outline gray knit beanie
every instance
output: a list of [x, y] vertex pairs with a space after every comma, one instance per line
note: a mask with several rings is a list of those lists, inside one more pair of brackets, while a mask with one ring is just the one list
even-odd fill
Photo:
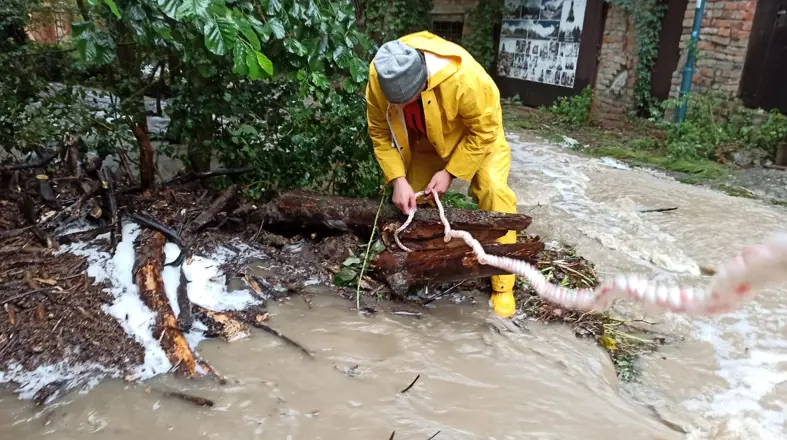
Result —
[[398, 40], [393, 40], [382, 45], [375, 56], [373, 61], [378, 77], [380, 86], [388, 101], [395, 104], [401, 104], [410, 100], [420, 92], [423, 85], [427, 79], [427, 73], [425, 59], [420, 52]]

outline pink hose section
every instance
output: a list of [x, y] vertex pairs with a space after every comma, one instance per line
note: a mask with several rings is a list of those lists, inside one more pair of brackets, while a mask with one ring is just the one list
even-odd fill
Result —
[[[606, 309], [616, 300], [622, 298], [666, 309], [672, 312], [696, 315], [707, 315], [729, 312], [753, 297], [757, 290], [770, 285], [787, 281], [787, 233], [774, 234], [765, 243], [749, 246], [739, 255], [718, 266], [708, 288], [694, 288], [657, 284], [637, 274], [618, 275], [602, 283], [594, 289], [570, 289], [549, 283], [538, 269], [524, 261], [486, 254], [480, 243], [465, 231], [451, 229], [440, 200], [435, 193], [434, 199], [438, 207], [440, 218], [445, 228], [445, 242], [455, 238], [461, 239], [474, 250], [480, 264], [486, 264], [526, 278], [535, 291], [543, 298], [569, 309], [600, 312]], [[411, 251], [400, 242], [398, 235], [407, 228], [412, 221], [416, 210], [412, 210], [404, 224], [396, 230], [394, 237], [397, 245], [406, 251]], [[416, 198], [426, 193], [418, 192]]]

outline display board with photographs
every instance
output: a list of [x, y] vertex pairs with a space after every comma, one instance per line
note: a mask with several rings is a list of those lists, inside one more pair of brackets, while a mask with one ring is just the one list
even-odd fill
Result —
[[501, 28], [497, 72], [499, 76], [525, 80], [559, 86], [573, 88], [575, 80], [577, 63], [587, 0], [506, 0], [506, 15]]

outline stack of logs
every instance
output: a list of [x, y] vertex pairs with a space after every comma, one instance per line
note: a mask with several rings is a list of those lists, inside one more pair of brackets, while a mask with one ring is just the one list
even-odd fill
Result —
[[[433, 207], [422, 207], [418, 209], [410, 226], [400, 236], [400, 242], [413, 251], [408, 253], [400, 249], [394, 239], [394, 233], [407, 218], [391, 204], [383, 205], [378, 215], [378, 201], [327, 196], [301, 191], [295, 191], [283, 194], [262, 208], [262, 214], [266, 224], [273, 227], [299, 225], [305, 230], [314, 231], [319, 230], [350, 233], [367, 239], [377, 216], [382, 239], [387, 249], [377, 255], [371, 263], [372, 275], [388, 284], [396, 294], [403, 295], [411, 288], [429, 283], [441, 283], [499, 275], [505, 273], [496, 268], [480, 264], [471, 249], [461, 240], [444, 241], [444, 228], [437, 209]], [[508, 230], [522, 231], [530, 225], [532, 220], [528, 215], [487, 212], [448, 208], [445, 214], [452, 228], [467, 231], [480, 242], [489, 254], [524, 260], [533, 263], [536, 256], [545, 246], [540, 242], [498, 245], [495, 240], [506, 234]]]

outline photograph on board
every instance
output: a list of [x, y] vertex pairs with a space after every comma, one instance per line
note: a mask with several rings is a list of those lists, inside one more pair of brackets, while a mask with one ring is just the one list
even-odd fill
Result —
[[586, 8], [586, 0], [564, 0], [565, 3], [560, 20], [560, 27], [559, 40], [563, 42], [572, 43], [578, 43], [581, 39], [585, 14]]
[[548, 40], [557, 39], [559, 35], [559, 31], [560, 21], [549, 21], [541, 20], [534, 22], [530, 25], [529, 24], [528, 38], [535, 40]]
[[539, 19], [544, 20], [558, 20], [562, 17], [562, 13], [564, 0], [542, 0], [542, 1]]

